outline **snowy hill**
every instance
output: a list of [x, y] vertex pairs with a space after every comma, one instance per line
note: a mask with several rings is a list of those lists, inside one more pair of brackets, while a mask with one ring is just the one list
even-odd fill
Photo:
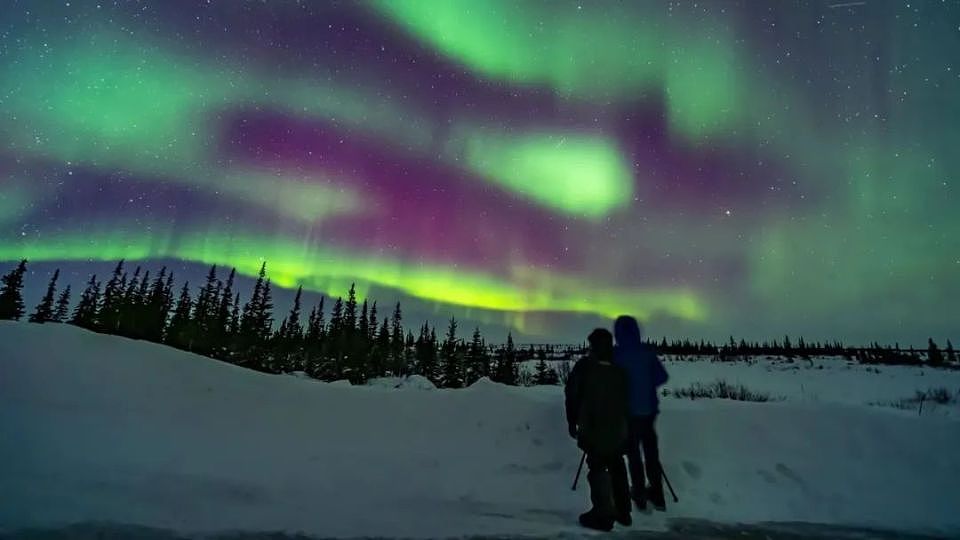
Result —
[[[559, 387], [513, 388], [483, 381], [466, 390], [431, 390], [420, 384], [353, 387], [290, 376], [265, 375], [161, 346], [92, 333], [68, 326], [0, 322], [0, 531], [95, 521], [158, 527], [187, 532], [278, 530], [325, 536], [435, 537], [491, 534], [544, 536], [578, 532], [575, 516], [588, 505], [585, 490], [569, 490], [580, 454], [566, 433]], [[659, 425], [664, 466], [680, 498], [665, 514], [635, 515], [634, 529], [664, 529], [669, 518], [698, 518], [722, 522], [802, 521], [949, 534], [960, 533], [960, 423], [955, 415], [928, 415], [860, 404], [863, 399], [832, 399], [835, 390], [813, 376], [803, 379], [803, 395], [819, 397], [767, 403], [666, 399]], [[755, 383], [783, 389], [798, 386], [793, 370], [756, 368]], [[676, 379], [691, 380], [700, 368], [707, 383], [721, 367], [670, 364]], [[918, 384], [909, 381], [882, 387], [892, 400]], [[849, 389], [865, 376], [886, 381], [884, 374], [860, 373], [841, 383]], [[944, 375], [925, 374], [943, 385]]]

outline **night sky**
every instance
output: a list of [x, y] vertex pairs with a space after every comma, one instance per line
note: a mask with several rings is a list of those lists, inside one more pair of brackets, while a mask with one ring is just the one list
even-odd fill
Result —
[[[29, 257], [32, 301], [57, 265], [75, 288], [120, 257], [153, 268], [165, 263], [196, 283], [208, 264], [228, 265], [251, 277], [265, 259], [274, 284], [337, 296], [355, 280], [360, 296], [408, 306], [408, 326], [457, 316], [465, 327], [515, 333], [521, 341], [580, 341], [592, 327], [624, 312], [639, 316], [655, 336], [703, 338], [805, 336], [810, 338], [912, 343], [960, 336], [960, 3], [954, 1], [656, 2], [386, 0], [381, 2], [5, 1], [0, 4], [0, 262]], [[290, 291], [278, 298], [279, 319]]]

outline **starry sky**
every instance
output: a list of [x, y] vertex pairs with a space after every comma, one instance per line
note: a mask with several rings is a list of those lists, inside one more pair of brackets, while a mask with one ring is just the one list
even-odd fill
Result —
[[782, 336], [924, 344], [927, 336], [958, 339], [960, 286], [960, 3], [952, 1], [662, 2], [499, 0], [374, 0], [369, 2], [221, 1], [0, 1], [0, 261], [30, 258], [29, 294], [39, 295], [52, 268], [61, 267], [75, 288], [120, 257], [150, 267], [168, 263], [184, 279], [198, 280], [209, 264], [232, 266], [249, 278], [265, 259], [282, 303], [300, 283], [312, 296], [341, 294], [355, 281], [361, 298], [404, 302], [409, 325], [455, 317], [493, 333], [511, 331], [523, 342], [578, 342], [591, 328], [625, 312], [638, 316], [655, 336], [706, 338]]

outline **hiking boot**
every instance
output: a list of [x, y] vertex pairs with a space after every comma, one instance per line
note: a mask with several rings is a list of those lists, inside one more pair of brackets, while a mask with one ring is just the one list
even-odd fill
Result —
[[615, 520], [619, 524], [623, 526], [628, 527], [632, 525], [632, 519], [629, 511], [619, 513]]
[[651, 488], [648, 491], [647, 495], [651, 504], [655, 510], [663, 512], [666, 508], [665, 499], [662, 490], [656, 490]]
[[579, 523], [586, 528], [608, 532], [613, 529], [613, 520], [609, 518], [601, 516], [596, 510], [593, 509], [585, 513], [584, 513], [579, 516]]

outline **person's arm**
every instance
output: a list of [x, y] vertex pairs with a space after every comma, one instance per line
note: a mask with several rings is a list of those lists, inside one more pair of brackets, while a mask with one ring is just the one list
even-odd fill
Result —
[[565, 387], [565, 409], [569, 432], [572, 437], [576, 438], [578, 420], [577, 416], [580, 409], [582, 378], [582, 360], [575, 364], [568, 377]]
[[653, 378], [654, 386], [657, 387], [661, 386], [667, 382], [669, 377], [667, 372], [663, 364], [657, 355], [654, 352], [653, 357], [653, 371], [654, 369]]

